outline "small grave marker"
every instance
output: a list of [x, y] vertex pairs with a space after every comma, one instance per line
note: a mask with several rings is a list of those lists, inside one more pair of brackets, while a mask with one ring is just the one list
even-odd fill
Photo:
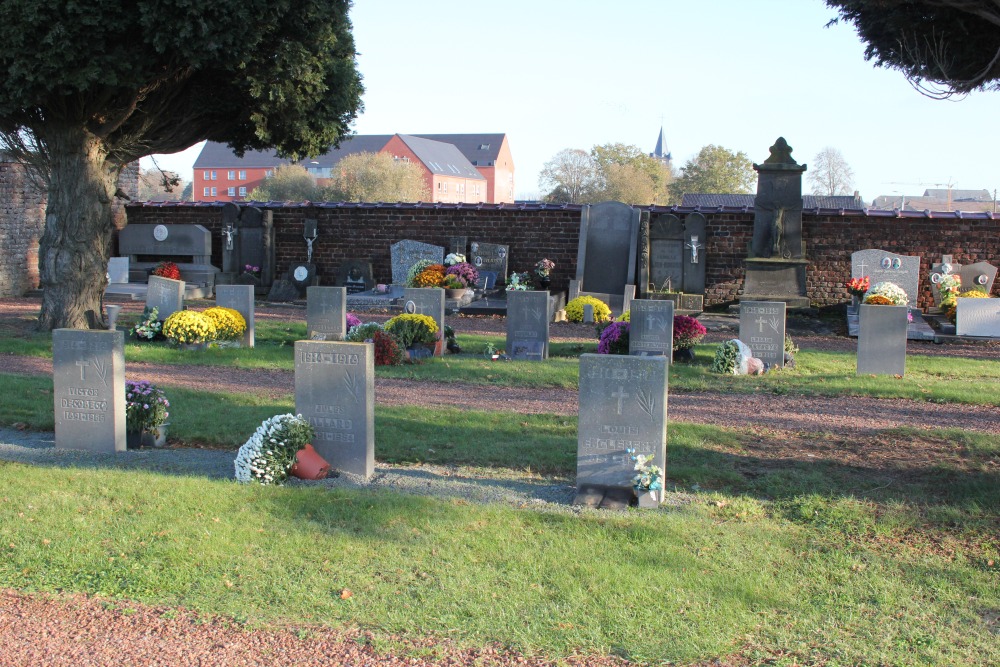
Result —
[[674, 305], [671, 301], [634, 299], [631, 303], [629, 338], [629, 354], [636, 356], [667, 356], [668, 362], [672, 358]]
[[541, 361], [548, 358], [549, 326], [549, 291], [514, 291], [507, 293], [506, 337], [506, 347], [508, 355], [515, 359]]
[[908, 319], [908, 306], [869, 305], [863, 304], [859, 306], [859, 323], [857, 365], [857, 375], [904, 375], [905, 371]]
[[62, 449], [77, 449], [105, 453], [126, 451], [126, 419], [124, 365], [124, 331], [94, 331], [70, 329], [53, 330], [53, 387], [55, 419], [55, 447]]
[[403, 298], [404, 312], [408, 313], [428, 315], [434, 319], [442, 340], [444, 336], [445, 316], [445, 293], [443, 289], [437, 288], [405, 288]]
[[217, 285], [216, 290], [216, 302], [218, 306], [234, 309], [244, 317], [246, 324], [246, 329], [242, 341], [242, 347], [255, 347], [255, 316], [254, 285]]
[[740, 328], [739, 339], [751, 349], [754, 357], [760, 359], [771, 367], [784, 367], [784, 341], [786, 325], [786, 304], [782, 302], [750, 301], [741, 301], [740, 306]]
[[992, 337], [1000, 338], [1000, 299], [990, 298], [958, 298], [956, 302], [956, 335]]
[[307, 291], [307, 337], [311, 340], [339, 341], [344, 339], [346, 332], [346, 311], [347, 291], [345, 287], [308, 286]]
[[146, 306], [158, 308], [158, 317], [164, 321], [169, 315], [184, 308], [184, 300], [185, 282], [181, 280], [175, 280], [151, 275], [148, 280]]

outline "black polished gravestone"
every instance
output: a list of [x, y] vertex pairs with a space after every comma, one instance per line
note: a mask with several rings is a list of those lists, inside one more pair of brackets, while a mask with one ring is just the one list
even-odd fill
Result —
[[779, 302], [740, 301], [740, 318], [739, 339], [751, 349], [754, 357], [759, 359], [772, 368], [784, 368], [784, 343], [786, 323], [786, 303]]
[[307, 338], [311, 340], [342, 341], [346, 334], [346, 307], [347, 295], [346, 288], [342, 287], [308, 286], [307, 291]]
[[671, 301], [635, 299], [630, 304], [629, 354], [636, 356], [666, 356], [669, 364], [672, 358], [674, 305]]
[[706, 236], [706, 219], [701, 213], [689, 213], [683, 221], [674, 214], [658, 214], [648, 224], [644, 219], [641, 237], [645, 236], [640, 245], [639, 269], [640, 273], [639, 290], [643, 299], [650, 291], [665, 291], [666, 287], [675, 292], [703, 295], [705, 290], [706, 266], [704, 249]]
[[124, 331], [96, 331], [69, 329], [57, 329], [52, 332], [53, 358], [53, 386], [55, 429], [55, 447], [59, 449], [76, 449], [107, 453], [126, 451], [126, 397], [124, 373]]
[[374, 289], [375, 283], [373, 276], [372, 264], [369, 260], [357, 259], [347, 259], [342, 262], [337, 271], [336, 278], [336, 285], [346, 289], [347, 294], [356, 294]]
[[549, 291], [512, 291], [507, 293], [506, 332], [506, 345], [507, 353], [513, 360], [528, 360], [541, 361], [548, 358], [549, 329]]
[[[438, 331], [443, 339], [445, 322], [445, 293], [443, 289], [437, 288], [405, 288], [402, 303], [404, 313], [419, 314], [427, 315], [433, 318], [438, 327]], [[442, 352], [439, 347], [436, 356], [441, 356]]]
[[639, 230], [640, 211], [626, 204], [610, 201], [584, 207], [581, 212], [581, 223], [576, 277], [581, 294], [604, 294], [616, 296], [624, 294], [626, 285], [634, 284], [635, 262]]
[[509, 246], [505, 245], [471, 241], [470, 248], [469, 262], [475, 266], [480, 273], [491, 272], [495, 274], [495, 281], [506, 283], [508, 274], [509, 252]]

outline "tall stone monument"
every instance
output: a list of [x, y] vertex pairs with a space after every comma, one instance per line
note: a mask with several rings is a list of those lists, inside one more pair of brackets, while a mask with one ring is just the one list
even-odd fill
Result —
[[758, 175], [753, 235], [748, 254], [742, 300], [759, 301], [782, 301], [792, 308], [809, 306], [806, 289], [806, 269], [808, 262], [802, 237], [802, 203], [801, 180], [807, 165], [798, 165], [791, 156], [792, 147], [780, 136], [770, 150], [770, 156], [761, 164], [752, 165]]

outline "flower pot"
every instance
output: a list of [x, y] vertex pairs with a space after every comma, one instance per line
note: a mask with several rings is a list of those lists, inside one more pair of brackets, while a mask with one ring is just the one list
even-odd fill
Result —
[[638, 507], [642, 509], [654, 509], [659, 507], [661, 500], [661, 492], [658, 490], [643, 490], [637, 489], [635, 490], [638, 500]]
[[676, 350], [673, 351], [672, 356], [673, 361], [678, 362], [693, 362], [695, 358], [695, 351], [693, 347], [689, 348], [685, 348]]
[[430, 358], [434, 356], [441, 356], [442, 344], [441, 340], [430, 343], [414, 343], [411, 347], [406, 349], [407, 358], [411, 361], [415, 361]]
[[208, 346], [208, 342], [202, 342], [200, 343], [183, 343], [179, 346], [181, 350], [190, 351], [194, 351], [205, 350]]
[[541, 289], [546, 290], [550, 287], [551, 281], [550, 276], [539, 276], [538, 281]]
[[164, 447], [166, 443], [168, 424], [164, 423], [142, 432], [141, 441], [141, 446], [146, 447]]
[[303, 449], [299, 450], [296, 454], [296, 462], [289, 471], [291, 475], [300, 479], [309, 480], [316, 480], [325, 478], [329, 474], [330, 464], [315, 451], [311, 444], [306, 444]]
[[467, 288], [460, 288], [456, 289], [445, 289], [446, 298], [455, 299], [460, 299], [465, 295], [468, 290]]
[[126, 448], [130, 450], [139, 449], [142, 445], [143, 431], [126, 431]]

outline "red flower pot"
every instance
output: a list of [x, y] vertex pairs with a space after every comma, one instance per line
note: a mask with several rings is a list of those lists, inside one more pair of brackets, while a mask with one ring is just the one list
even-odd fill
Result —
[[303, 449], [299, 450], [296, 455], [296, 462], [290, 470], [290, 474], [295, 477], [306, 480], [316, 480], [326, 478], [330, 469], [330, 464], [317, 453], [311, 444], [306, 444]]

